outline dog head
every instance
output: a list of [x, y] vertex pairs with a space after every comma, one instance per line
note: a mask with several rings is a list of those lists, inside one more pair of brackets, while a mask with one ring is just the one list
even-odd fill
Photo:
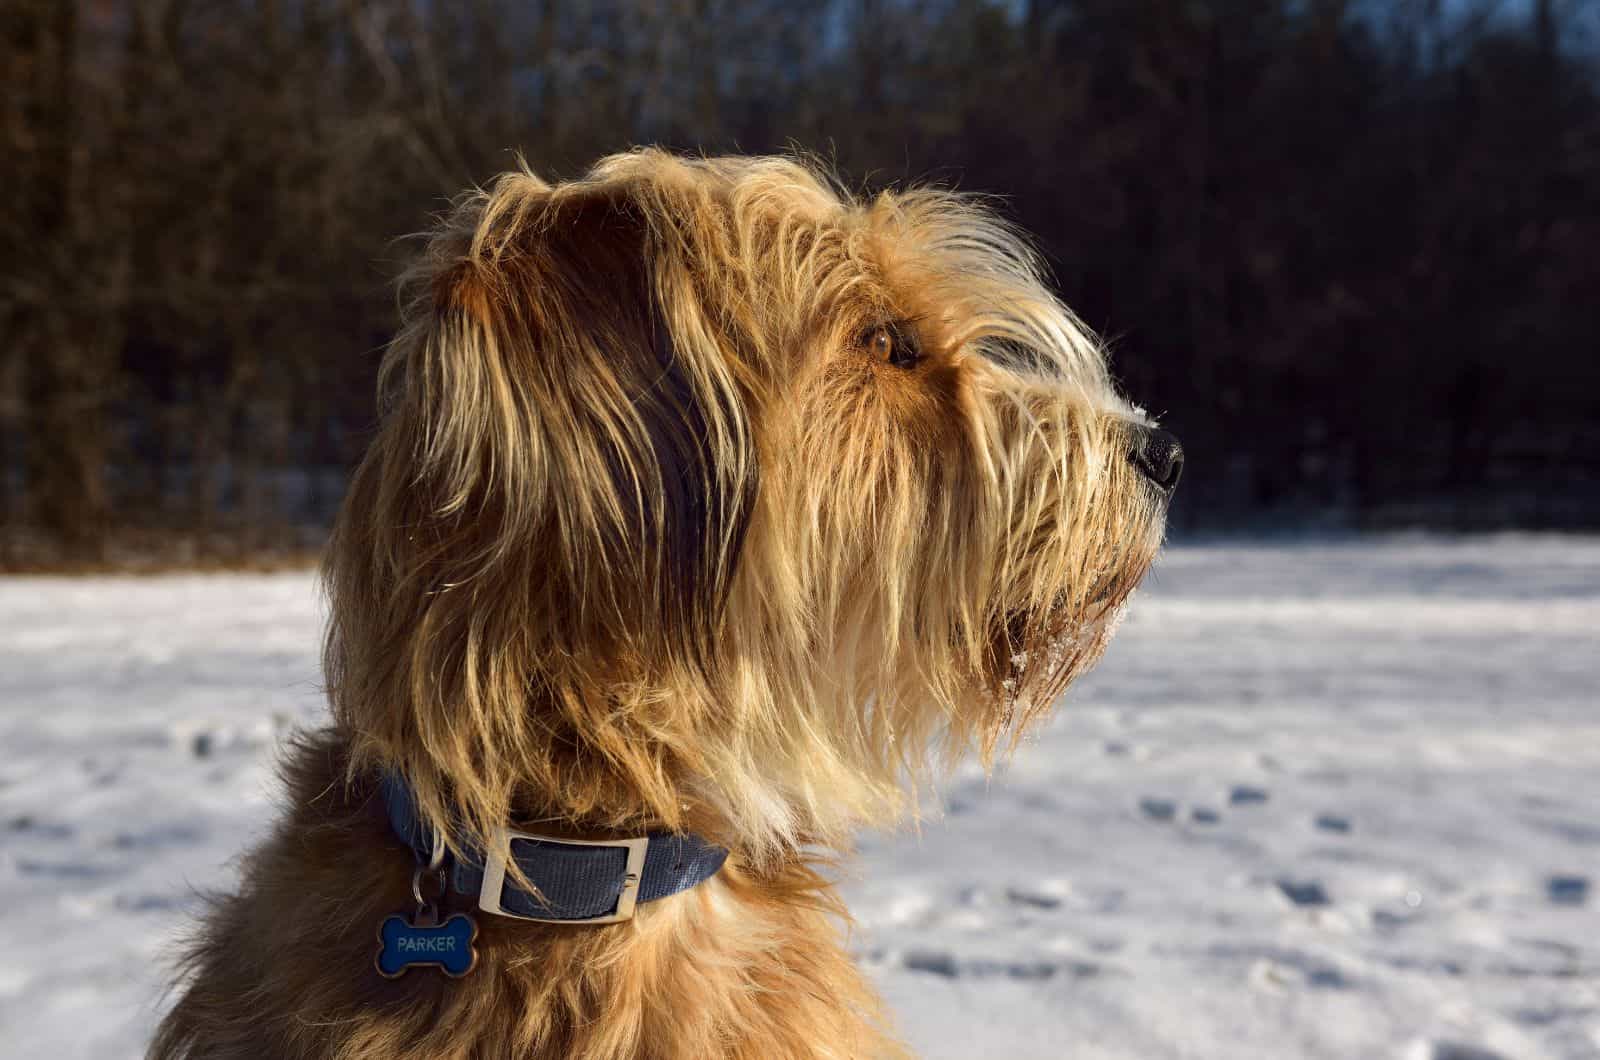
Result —
[[427, 816], [480, 834], [515, 816], [558, 816], [594, 828], [693, 827], [753, 851], [835, 838], [857, 823], [893, 816], [925, 762], [972, 748], [989, 758], [1100, 655], [1122, 606], [1157, 552], [1179, 451], [1113, 388], [1100, 348], [1045, 286], [1026, 242], [970, 197], [919, 189], [858, 201], [803, 165], [781, 159], [684, 159], [646, 150], [604, 160], [582, 180], [551, 186], [522, 171], [462, 200], [434, 231], [409, 279], [406, 323], [383, 362], [381, 428], [354, 478], [326, 560], [332, 607], [326, 663], [336, 715], [355, 738], [358, 763], [378, 761], [407, 773]]

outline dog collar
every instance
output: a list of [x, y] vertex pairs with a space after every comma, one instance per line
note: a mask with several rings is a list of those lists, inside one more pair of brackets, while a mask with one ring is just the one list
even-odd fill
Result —
[[[575, 924], [604, 924], [630, 919], [637, 905], [686, 891], [712, 877], [722, 866], [729, 851], [692, 835], [652, 834], [626, 839], [593, 841], [551, 837], [501, 828], [491, 837], [488, 851], [471, 851], [441, 867], [452, 891], [473, 898], [484, 912], [525, 920]], [[436, 850], [435, 836], [422, 820], [409, 785], [399, 775], [385, 771], [380, 784], [391, 830], [416, 853], [420, 864], [431, 864]], [[537, 893], [517, 884], [506, 870], [514, 864]]]

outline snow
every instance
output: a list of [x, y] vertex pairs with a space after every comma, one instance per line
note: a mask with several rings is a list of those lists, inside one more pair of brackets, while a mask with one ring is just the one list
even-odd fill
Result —
[[[887, 996], [904, 1035], [926, 1057], [1222, 1058], [1357, 1057], [1439, 1060], [1600, 1058], [1600, 539], [1518, 536], [1466, 539], [1395, 537], [1316, 543], [1222, 543], [1169, 549], [1100, 667], [1071, 691], [1057, 716], [991, 778], [963, 767], [942, 788], [920, 829], [865, 837], [844, 886], [857, 921], [852, 944]], [[317, 661], [321, 608], [311, 575], [0, 580], [0, 900], [10, 959], [0, 965], [0, 1057], [135, 1057], [159, 1014], [171, 947], [199, 906], [195, 891], [228, 886], [237, 858], [276, 813], [271, 756], [287, 730], [324, 720]]]

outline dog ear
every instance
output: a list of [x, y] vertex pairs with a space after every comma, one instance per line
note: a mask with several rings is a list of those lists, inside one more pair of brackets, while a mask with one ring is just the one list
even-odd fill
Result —
[[409, 541], [389, 543], [393, 554], [410, 553], [397, 575], [427, 581], [419, 607], [437, 610], [449, 593], [472, 603], [457, 635], [540, 669], [527, 678], [565, 684], [564, 676], [548, 672], [557, 660], [595, 681], [652, 679], [648, 671], [665, 665], [707, 669], [755, 494], [755, 452], [732, 343], [703, 299], [692, 242], [634, 189], [613, 185], [571, 185], [552, 190], [525, 174], [513, 174], [462, 205], [434, 242], [420, 270], [410, 332], [392, 349], [384, 386], [395, 396], [388, 418], [398, 463], [383, 478], [409, 477], [400, 497]]

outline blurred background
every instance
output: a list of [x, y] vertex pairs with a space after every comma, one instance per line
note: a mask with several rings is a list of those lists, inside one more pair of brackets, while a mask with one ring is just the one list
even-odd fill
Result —
[[0, 19], [0, 525], [0, 565], [12, 569], [152, 561], [232, 561], [315, 549], [373, 421], [373, 375], [396, 316], [391, 284], [413, 234], [454, 194], [514, 165], [517, 150], [543, 175], [575, 175], [600, 154], [642, 142], [710, 152], [808, 150], [864, 188], [928, 178], [1003, 197], [1005, 210], [1038, 237], [1063, 297], [1110, 342], [1126, 389], [1182, 436], [1189, 451], [1177, 528], [1600, 526], [1600, 5], [1589, 0], [868, 0], [820, 3], [647, 0], [568, 4], [497, 0], [3, 0]]
[[311, 566], [374, 421], [374, 374], [397, 317], [393, 283], [417, 234], [460, 191], [526, 160], [544, 176], [578, 175], [599, 155], [643, 142], [706, 152], [806, 151], [862, 190], [926, 179], [989, 195], [1037, 238], [1061, 295], [1106, 339], [1125, 389], [1181, 436], [1189, 452], [1166, 550], [1102, 663], [994, 775], [966, 763], [919, 801], [920, 828], [866, 836], [842, 871], [852, 954], [886, 996], [896, 1027], [929, 1060], [1351, 1060], [1594, 1060], [1600, 1053], [1600, 218], [1600, 0], [601, 0], [0, 0], [0, 749], [0, 898], [10, 959], [0, 963], [0, 1059], [137, 1057], [169, 997], [176, 943], [280, 811], [274, 760], [291, 732], [328, 723], [318, 649], [325, 613]]

